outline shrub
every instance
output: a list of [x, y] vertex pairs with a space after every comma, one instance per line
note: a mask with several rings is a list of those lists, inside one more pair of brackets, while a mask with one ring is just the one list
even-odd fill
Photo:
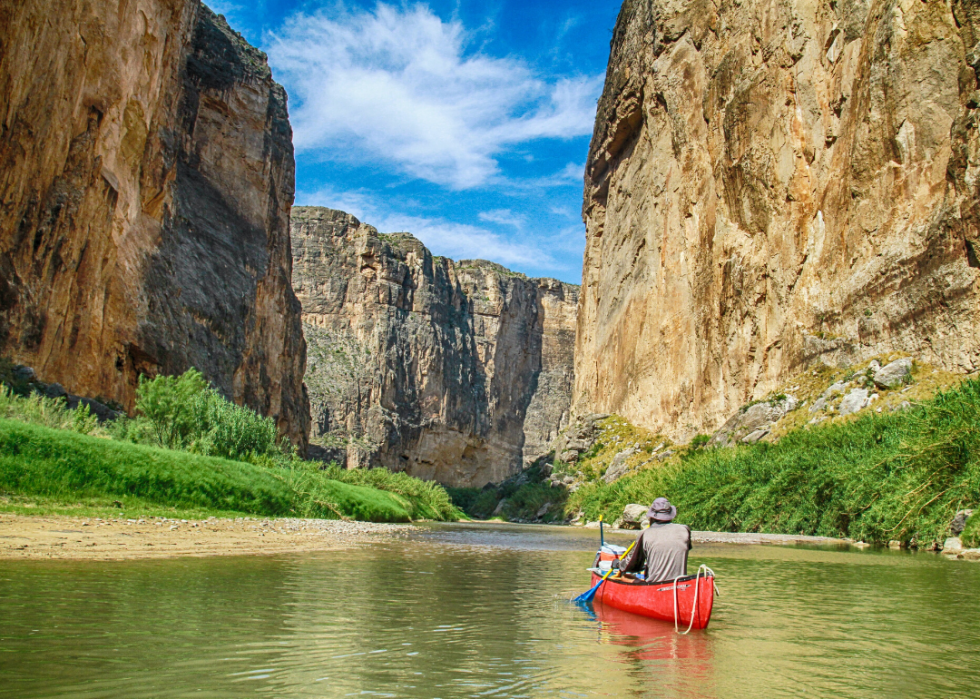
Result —
[[64, 399], [49, 398], [36, 394], [19, 395], [6, 386], [0, 386], [0, 417], [52, 428], [70, 430], [83, 434], [94, 434], [99, 431], [98, 421], [87, 405], [81, 405], [73, 410], [68, 408]]
[[292, 458], [292, 448], [286, 441], [278, 438], [275, 420], [261, 416], [250, 409], [230, 402], [213, 389], [196, 369], [191, 368], [180, 376], [159, 376], [153, 379], [141, 377], [136, 396], [136, 419], [119, 419], [110, 430], [114, 437], [135, 443], [160, 446], [210, 456], [284, 465]]

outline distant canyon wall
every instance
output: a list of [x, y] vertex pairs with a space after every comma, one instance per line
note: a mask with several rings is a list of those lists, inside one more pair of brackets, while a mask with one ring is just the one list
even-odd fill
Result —
[[980, 310], [978, 306], [980, 146], [979, 133], [980, 3], [929, 0], [786, 0], [625, 0], [614, 32], [607, 75], [586, 167], [583, 215], [588, 229], [575, 359], [575, 410], [613, 412], [678, 440], [717, 428], [737, 408], [813, 362], [852, 363], [883, 352], [903, 352], [953, 371], [974, 371], [980, 364]]
[[302, 382], [306, 356], [298, 302], [291, 288], [289, 213], [294, 191], [294, 159], [284, 90], [274, 82], [264, 57], [197, 0], [27, 0], [0, 5], [0, 334], [0, 350], [77, 394], [116, 400], [131, 409], [139, 374], [173, 374], [195, 366], [227, 396], [277, 420], [281, 431], [304, 449], [310, 419]]
[[451, 485], [479, 486], [505, 478], [548, 451], [548, 445], [568, 419], [573, 379], [573, 354], [578, 287], [549, 279], [529, 279], [486, 261], [455, 261], [434, 256], [410, 234], [384, 235], [343, 212], [317, 207], [294, 207], [292, 213], [293, 286], [301, 302], [309, 356], [306, 378], [311, 400], [313, 449], [350, 467], [379, 466]]

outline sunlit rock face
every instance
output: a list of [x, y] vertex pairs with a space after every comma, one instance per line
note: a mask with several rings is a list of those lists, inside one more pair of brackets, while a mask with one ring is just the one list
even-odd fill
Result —
[[715, 429], [745, 401], [761, 397], [785, 376], [814, 362], [851, 363], [884, 352], [901, 351], [950, 370], [971, 371], [980, 365], [977, 282], [980, 151], [977, 124], [980, 101], [975, 66], [980, 66], [980, 5], [932, 0], [804, 2], [625, 0], [613, 35], [610, 61], [586, 169], [584, 205], [587, 239], [577, 330], [575, 408], [578, 412], [612, 412], [676, 439]]
[[62, 384], [73, 393], [116, 400], [131, 409], [139, 374], [173, 374], [195, 366], [227, 396], [277, 419], [281, 431], [304, 449], [310, 416], [302, 384], [305, 356], [299, 305], [292, 291], [288, 220], [294, 187], [294, 164], [285, 93], [273, 80], [264, 57], [197, 0], [66, 1], [26, 0], [0, 5], [0, 342], [0, 351], [36, 369], [41, 379]]
[[455, 261], [434, 256], [410, 234], [383, 235], [344, 212], [316, 207], [292, 208], [293, 285], [302, 304], [309, 358], [306, 377], [311, 399], [313, 452], [323, 458], [334, 458], [348, 467], [380, 466], [448, 484], [478, 486], [503, 479], [548, 451], [548, 444], [567, 421], [573, 381], [573, 351], [578, 287], [550, 279], [530, 279], [487, 261]]

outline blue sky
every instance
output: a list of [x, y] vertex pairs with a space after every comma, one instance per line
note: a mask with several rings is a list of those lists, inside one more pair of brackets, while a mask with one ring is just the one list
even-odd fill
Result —
[[287, 88], [297, 163], [297, 204], [327, 206], [348, 211], [385, 233], [411, 231], [436, 254], [456, 258], [488, 258], [531, 276], [548, 276], [579, 283], [585, 230], [580, 217], [583, 169], [619, 2], [576, 0], [529, 2], [431, 2], [422, 4], [348, 3], [290, 0], [215, 0], [207, 3], [252, 43], [267, 52], [275, 78]]

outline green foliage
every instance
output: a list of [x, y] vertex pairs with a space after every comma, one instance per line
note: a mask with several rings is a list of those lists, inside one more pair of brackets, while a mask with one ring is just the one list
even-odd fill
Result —
[[52, 399], [37, 394], [19, 395], [6, 386], [0, 386], [0, 418], [11, 419], [57, 429], [71, 430], [83, 434], [96, 434], [99, 430], [97, 418], [91, 414], [88, 405], [82, 405], [74, 410], [69, 409], [63, 399]]
[[446, 489], [454, 506], [471, 516], [480, 519], [487, 519], [492, 515], [501, 498], [496, 488], [459, 488], [447, 487]]
[[151, 380], [141, 377], [136, 396], [136, 419], [118, 419], [110, 429], [115, 438], [136, 443], [188, 451], [199, 454], [264, 463], [274, 462], [283, 465], [291, 461], [291, 448], [278, 437], [275, 423], [272, 418], [260, 416], [250, 409], [230, 402], [214, 390], [197, 370], [192, 368], [180, 376], [159, 376]]
[[961, 535], [961, 539], [965, 546], [970, 547], [980, 547], [980, 511], [977, 511], [967, 520], [965, 528]]
[[[347, 471], [298, 460], [290, 444], [278, 438], [274, 421], [228, 401], [207, 385], [200, 373], [193, 369], [178, 377], [163, 376], [139, 382], [136, 407], [139, 415], [132, 419], [123, 417], [102, 428], [86, 405], [70, 411], [63, 400], [36, 395], [18, 396], [5, 386], [0, 392], [0, 418], [57, 430], [113, 438], [77, 445], [77, 450], [65, 449], [53, 462], [38, 445], [45, 441], [63, 446], [71, 443], [71, 436], [34, 434], [27, 440], [41, 451], [24, 451], [17, 459], [0, 450], [9, 460], [6, 480], [0, 482], [7, 495], [31, 495], [57, 500], [131, 496], [151, 504], [188, 508], [207, 508], [269, 515], [284, 514], [324, 517], [340, 517], [378, 521], [407, 521], [411, 519], [457, 519], [459, 515], [442, 486], [385, 470]], [[254, 485], [260, 492], [271, 479], [287, 492], [289, 506], [263, 504], [261, 492], [250, 499], [246, 492]], [[213, 486], [214, 472], [228, 475], [231, 463], [238, 479], [236, 494], [224, 495]]]
[[332, 464], [321, 471], [326, 477], [349, 484], [374, 488], [401, 496], [410, 503], [409, 509], [413, 518], [420, 518], [440, 520], [458, 520], [462, 513], [455, 507], [446, 489], [437, 483], [412, 477], [404, 473], [395, 473], [383, 468], [346, 470]]
[[480, 519], [486, 519], [492, 515], [501, 501], [506, 500], [500, 514], [508, 520], [533, 521], [537, 519], [537, 513], [544, 504], [549, 502], [553, 505], [542, 518], [543, 521], [561, 521], [564, 517], [564, 504], [567, 497], [566, 488], [552, 487], [543, 474], [539, 465], [535, 464], [520, 474], [497, 485], [491, 485], [480, 489], [474, 488], [447, 488], [453, 504], [470, 516]]
[[710, 441], [711, 437], [710, 435], [702, 434], [697, 434], [691, 441], [689, 445], [691, 449], [697, 449], [706, 445]]
[[407, 498], [380, 490], [336, 481], [313, 465], [297, 461], [293, 468], [273, 469], [247, 463], [93, 437], [0, 418], [0, 496], [32, 496], [47, 502], [74, 502], [112, 498], [120, 501], [196, 510], [245, 513], [269, 516], [303, 516], [333, 518], [352, 518], [374, 521], [408, 521], [419, 506]]
[[679, 521], [707, 530], [812, 534], [878, 541], [898, 540], [925, 543], [941, 541], [956, 510], [978, 505], [980, 496], [980, 382], [970, 380], [907, 411], [883, 415], [869, 414], [849, 423], [793, 431], [775, 444], [762, 443], [728, 449], [700, 451], [681, 462], [643, 470], [610, 484], [590, 483], [569, 497], [568, 512], [581, 508], [589, 520], [618, 517], [626, 503], [645, 503], [665, 495], [679, 508]]
[[136, 394], [136, 410], [148, 420], [152, 432], [155, 436], [159, 445], [171, 449], [185, 449], [200, 426], [196, 425], [194, 405], [197, 398], [209, 388], [207, 381], [196, 369], [191, 368], [180, 376], [159, 376], [149, 381], [145, 376], [140, 376]]

